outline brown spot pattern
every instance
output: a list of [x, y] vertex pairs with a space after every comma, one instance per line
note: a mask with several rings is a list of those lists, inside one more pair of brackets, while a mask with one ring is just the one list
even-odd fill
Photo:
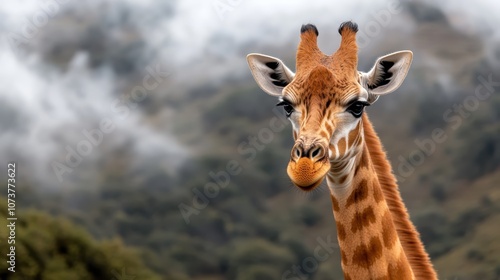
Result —
[[333, 129], [332, 125], [331, 125], [327, 122], [325, 122], [325, 127], [330, 134], [333, 133]]
[[337, 212], [340, 210], [338, 201], [337, 200], [332, 194], [331, 197], [333, 208], [333, 210]]
[[337, 235], [340, 241], [341, 239], [341, 241], [345, 240], [346, 236], [346, 232], [344, 226], [339, 222], [336, 223], [337, 229]]
[[389, 249], [391, 249], [395, 244], [397, 240], [397, 234], [392, 220], [391, 213], [387, 210], [382, 218], [382, 235], [384, 243], [384, 246]]
[[372, 223], [376, 223], [376, 219], [373, 208], [370, 206], [361, 212], [356, 212], [351, 222], [351, 231], [355, 234], [358, 230], [362, 230], [364, 226], [365, 227], [369, 226], [371, 222]]
[[348, 177], [348, 175], [347, 175], [340, 177], [338, 183], [340, 184], [344, 184], [344, 183]]
[[328, 138], [328, 135], [326, 131], [322, 130], [321, 129], [320, 134], [323, 138]]
[[[332, 110], [327, 110], [326, 118], [329, 119], [330, 119], [330, 118], [332, 114]], [[333, 129], [331, 129], [331, 125], [327, 123], [328, 126], [330, 126], [330, 128], [329, 132], [333, 133]]]
[[[374, 264], [376, 260], [378, 260], [382, 255], [382, 245], [380, 239], [377, 237], [372, 237], [368, 245], [364, 244], [357, 246], [354, 252], [352, 259], [353, 264], [364, 268], [368, 268]], [[406, 278], [399, 278], [402, 279], [408, 279]]]
[[338, 141], [337, 146], [340, 154], [345, 154], [347, 152], [346, 139], [344, 138], [342, 138]]
[[337, 155], [335, 151], [335, 146], [333, 144], [329, 144], [329, 150], [332, 151], [334, 157], [338, 156]]
[[352, 280], [352, 279], [348, 273], [344, 272], [344, 280]]
[[358, 186], [353, 190], [351, 194], [348, 198], [346, 204], [346, 208], [350, 207], [351, 205], [356, 204], [362, 201], [368, 197], [368, 186], [367, 181], [366, 179], [362, 179]]
[[362, 122], [359, 122], [357, 126], [352, 130], [349, 132], [347, 141], [349, 146], [349, 147], [353, 147], [355, 140], [357, 140], [359, 131], [360, 123]]
[[340, 250], [341, 254], [341, 260], [344, 265], [347, 265], [348, 263], [347, 254], [346, 256], [345, 250], [344, 252], [341, 248]]

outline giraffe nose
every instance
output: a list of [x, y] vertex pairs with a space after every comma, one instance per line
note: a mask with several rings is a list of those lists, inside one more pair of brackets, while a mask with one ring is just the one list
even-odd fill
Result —
[[322, 159], [323, 159], [326, 154], [325, 149], [322, 144], [314, 143], [313, 144], [305, 147], [302, 143], [298, 143], [296, 144], [295, 144], [292, 150], [292, 157], [296, 160], [305, 157], [309, 158], [313, 161], [318, 161]]

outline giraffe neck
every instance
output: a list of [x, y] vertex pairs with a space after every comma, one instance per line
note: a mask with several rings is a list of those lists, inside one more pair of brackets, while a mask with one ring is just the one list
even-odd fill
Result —
[[368, 152], [372, 161], [387, 204], [392, 214], [393, 220], [404, 250], [414, 273], [416, 279], [434, 280], [438, 279], [432, 264], [416, 229], [410, 219], [399, 192], [398, 186], [390, 164], [382, 147], [381, 142], [374, 129], [367, 115], [365, 113], [362, 120], [363, 124], [363, 132]]
[[326, 177], [330, 188], [335, 220], [337, 225], [337, 234], [341, 252], [342, 266], [344, 273], [345, 279], [414, 279], [413, 273], [398, 236], [391, 213], [385, 200], [382, 190], [366, 147], [364, 147], [357, 156], [351, 159], [352, 163], [346, 163], [345, 168], [350, 168], [349, 186], [339, 185], [331, 178], [336, 176], [335, 171], [330, 171], [334, 175]]

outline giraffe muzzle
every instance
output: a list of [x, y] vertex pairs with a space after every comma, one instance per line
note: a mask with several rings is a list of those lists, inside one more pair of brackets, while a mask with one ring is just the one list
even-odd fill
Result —
[[292, 147], [291, 159], [288, 165], [287, 172], [291, 180], [296, 186], [305, 191], [310, 191], [320, 185], [330, 168], [330, 163], [328, 159], [326, 150], [324, 146], [320, 144], [312, 144], [307, 146], [299, 142]]

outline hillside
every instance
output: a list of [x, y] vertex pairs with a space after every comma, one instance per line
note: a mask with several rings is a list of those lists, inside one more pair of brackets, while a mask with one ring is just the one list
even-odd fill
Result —
[[[293, 68], [297, 37], [278, 43], [265, 36], [266, 42], [256, 43], [254, 37], [238, 45], [223, 32], [214, 34], [213, 42], [228, 47], [227, 54], [213, 46], [193, 55], [197, 58], [206, 56], [206, 61], [190, 61], [189, 67], [178, 68], [143, 100], [130, 106], [130, 114], [116, 125], [116, 129], [63, 181], [57, 181], [49, 164], [37, 169], [46, 151], [57, 150], [48, 160], [64, 160], [66, 143], [77, 145], [82, 130], [93, 128], [102, 118], [112, 116], [108, 105], [124, 96], [142, 82], [147, 66], [172, 56], [172, 49], [179, 46], [164, 37], [179, 31], [168, 24], [175, 5], [168, 3], [151, 16], [141, 6], [137, 15], [131, 5], [112, 10], [109, 6], [85, 4], [55, 18], [40, 33], [40, 41], [58, 34], [69, 34], [31, 51], [38, 56], [17, 75], [30, 78], [25, 84], [42, 88], [39, 95], [27, 95], [33, 103], [9, 100], [0, 104], [3, 112], [12, 112], [12, 119], [27, 126], [17, 130], [14, 125], [4, 125], [6, 138], [17, 144], [4, 149], [9, 159], [19, 150], [20, 177], [18, 203], [22, 209], [26, 232], [19, 237], [45, 254], [49, 250], [57, 259], [52, 263], [43, 259], [27, 259], [23, 265], [45, 271], [53, 266], [68, 274], [52, 274], [34, 279], [57, 279], [63, 275], [70, 279], [83, 279], [102, 276], [73, 276], [80, 271], [91, 273], [93, 264], [106, 270], [102, 277], [109, 278], [109, 268], [119, 268], [122, 262], [135, 266], [137, 279], [174, 279], [243, 280], [290, 279], [300, 271], [311, 280], [343, 279], [328, 188], [324, 186], [307, 195], [293, 187], [285, 170], [293, 143], [291, 128], [276, 100], [258, 88], [245, 65], [244, 57], [249, 51], [279, 56]], [[441, 279], [497, 280], [500, 276], [500, 191], [500, 112], [499, 75], [500, 46], [494, 44], [487, 31], [463, 30], [456, 25], [457, 14], [443, 10], [442, 6], [411, 1], [402, 5], [402, 11], [384, 31], [390, 34], [371, 41], [369, 47], [361, 49], [359, 67], [366, 72], [378, 56], [402, 49], [414, 50], [414, 62], [404, 85], [394, 93], [383, 97], [367, 110], [387, 152], [399, 181], [402, 196], [429, 252]], [[33, 240], [41, 237], [49, 243], [63, 237], [64, 244], [79, 243], [83, 254], [103, 248], [106, 259], [95, 264], [87, 255], [77, 259], [75, 269], [67, 263], [75, 258], [72, 249], [55, 249]], [[328, 252], [328, 258], [309, 269], [304, 269], [304, 261], [311, 258], [318, 245]], [[158, 22], [170, 27], [166, 35], [160, 36], [150, 30]], [[441, 129], [447, 138], [441, 144], [431, 140], [435, 129]], [[24, 104], [40, 114], [17, 113], [17, 104]], [[164, 52], [152, 48], [148, 41], [166, 43]], [[39, 71], [48, 77], [34, 79], [30, 71]], [[277, 132], [270, 129], [271, 120], [281, 125]], [[415, 153], [424, 154], [423, 160], [413, 163]], [[108, 22], [107, 11], [115, 15]], [[186, 37], [195, 32], [186, 28]], [[45, 99], [44, 90], [53, 94]], [[483, 95], [477, 95], [479, 85]]]
[[[4, 226], [0, 228], [0, 236], [5, 239], [9, 236], [8, 242], [2, 242], [0, 247], [2, 252], [9, 255], [9, 261], [0, 263], [0, 278], [5, 280], [30, 279], [48, 279], [52, 280], [67, 279], [126, 279], [130, 277], [142, 279], [161, 279], [155, 274], [146, 268], [138, 256], [137, 251], [124, 247], [120, 239], [95, 241], [81, 228], [65, 219], [51, 217], [44, 213], [32, 211], [18, 211], [16, 216], [20, 219], [9, 221], [9, 227]], [[0, 204], [0, 218], [5, 221], [9, 216], [7, 210], [7, 198], [2, 196]]]

